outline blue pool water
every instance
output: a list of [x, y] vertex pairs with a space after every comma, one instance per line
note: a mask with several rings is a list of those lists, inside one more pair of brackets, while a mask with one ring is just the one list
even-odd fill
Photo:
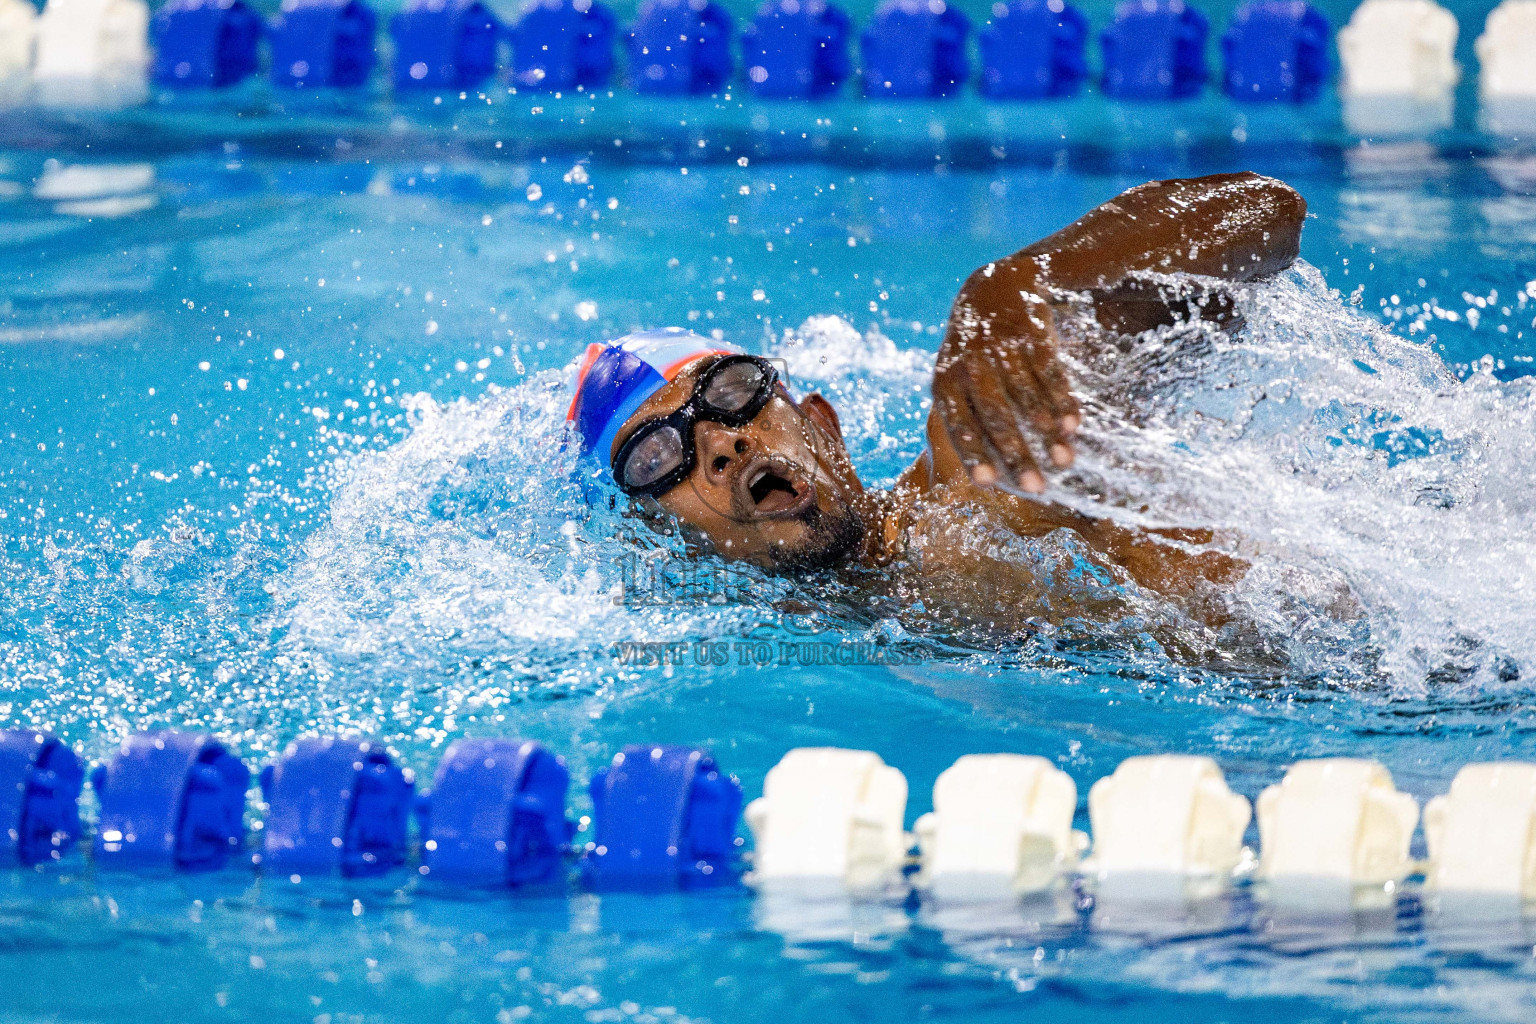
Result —
[[[1336, 113], [1239, 113], [1215, 102], [1131, 113], [1089, 97], [1051, 112], [738, 106], [475, 102], [393, 112], [325, 106], [253, 118], [241, 102], [94, 116], [6, 114], [0, 188], [0, 723], [49, 728], [98, 759], [129, 731], [158, 725], [213, 730], [255, 765], [298, 736], [352, 728], [383, 739], [424, 776], [459, 735], [516, 735], [548, 743], [583, 781], [626, 742], [707, 744], [752, 797], [788, 747], [823, 743], [877, 750], [911, 780], [908, 823], [929, 807], [932, 780], [961, 753], [1043, 753], [1087, 787], [1132, 753], [1209, 753], [1250, 798], [1302, 756], [1374, 756], [1422, 801], [1472, 759], [1536, 757], [1536, 490], [1536, 157], [1464, 122], [1429, 140], [1353, 141], [1332, 127]], [[1181, 668], [1129, 624], [998, 641], [898, 607], [846, 608], [835, 590], [789, 606], [783, 581], [715, 577], [637, 588], [637, 564], [677, 576], [668, 548], [615, 538], [624, 522], [584, 502], [559, 449], [565, 368], [587, 343], [640, 327], [682, 323], [784, 359], [797, 388], [821, 387], [838, 405], [865, 478], [888, 482], [919, 450], [931, 355], [959, 279], [1147, 177], [1245, 168], [1281, 175], [1310, 201], [1301, 268], [1244, 296], [1248, 334], [1172, 368], [1151, 358], [1131, 383], [1142, 419], [1090, 421], [1081, 472], [1119, 516], [1212, 524], [1256, 567], [1238, 595], [1256, 626], [1230, 671]], [[1201, 913], [1128, 907], [1021, 906], [960, 915], [918, 905], [780, 906], [740, 893], [608, 898], [444, 894], [405, 880], [295, 885], [233, 869], [217, 876], [143, 881], [76, 867], [0, 877], [0, 1020], [622, 1021], [877, 1020], [1529, 1020], [1534, 1005], [1532, 937], [1520, 924], [1462, 928], [1406, 903], [1393, 913], [1287, 920], [1241, 894]], [[627, 643], [796, 641], [882, 652], [867, 664], [802, 668], [733, 655], [725, 665], [654, 666], [623, 657]], [[1327, 610], [1343, 591], [1361, 607], [1345, 624]]]

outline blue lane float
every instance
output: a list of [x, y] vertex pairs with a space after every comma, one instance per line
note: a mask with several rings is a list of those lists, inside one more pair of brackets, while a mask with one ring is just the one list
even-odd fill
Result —
[[740, 842], [735, 835], [743, 797], [738, 780], [721, 772], [712, 757], [702, 749], [683, 746], [628, 746], [613, 758], [611, 765], [595, 773], [588, 790], [593, 803], [594, 835], [582, 858], [583, 877], [589, 886], [599, 890], [675, 888], [692, 888], [734, 883], [736, 876], [735, 861]]
[[760, 7], [750, 26], [743, 32], [742, 53], [749, 88], [755, 96], [778, 99], [818, 99], [835, 93], [851, 73], [849, 42], [852, 22], [844, 12], [819, 0], [771, 0]]
[[270, 79], [275, 86], [293, 88], [345, 88], [365, 85], [374, 68], [376, 16], [373, 10], [359, 0], [284, 0], [281, 11], [269, 24], [271, 58]]
[[615, 17], [605, 5], [594, 0], [542, 0], [528, 8], [512, 33], [513, 66], [514, 78], [520, 87], [549, 90], [600, 89], [608, 84], [613, 68], [613, 45], [616, 28]]
[[496, 72], [498, 42], [504, 31], [496, 16], [480, 0], [412, 0], [390, 20], [390, 32], [395, 48], [393, 82], [397, 90], [430, 89], [473, 89]]
[[638, 93], [652, 95], [699, 95], [717, 92], [725, 86], [733, 70], [731, 48], [733, 21], [726, 9], [708, 0], [648, 0], [642, 6], [627, 38], [631, 84]]
[[1106, 94], [1116, 98], [1134, 100], [1167, 100], [1191, 97], [1200, 92], [1209, 77], [1204, 55], [1209, 23], [1203, 14], [1179, 0], [1128, 0], [1117, 5], [1113, 24], [1100, 35], [1104, 59], [1103, 87]]
[[965, 15], [942, 0], [886, 0], [877, 9], [861, 37], [864, 95], [873, 98], [940, 98], [955, 94], [970, 76], [966, 45], [971, 26]]
[[98, 863], [111, 867], [203, 871], [221, 869], [245, 841], [243, 814], [250, 772], [222, 744], [205, 734], [169, 732], [138, 733], [128, 738], [109, 762], [93, 770], [91, 777], [101, 807], [93, 852]]
[[153, 75], [156, 84], [176, 89], [219, 88], [238, 84], [258, 69], [258, 47], [262, 33], [261, 17], [241, 0], [169, 0], [157, 12], [151, 25], [156, 51]]
[[[389, 24], [396, 57], [391, 74], [397, 90], [476, 88], [498, 71], [501, 39], [511, 40], [513, 80], [522, 88], [557, 90], [605, 88], [613, 72], [614, 15], [599, 0], [534, 0], [513, 31], [505, 28], [483, 0], [410, 0]], [[1306, 0], [1254, 0], [1239, 7], [1222, 39], [1222, 90], [1237, 100], [1305, 102], [1318, 96], [1329, 75], [1330, 25]], [[1035, 99], [1074, 94], [1088, 74], [1084, 50], [1089, 22], [1065, 0], [996, 0], [978, 40], [982, 66], [977, 91], [991, 99]], [[934, 98], [952, 95], [968, 80], [968, 18], [942, 0], [883, 0], [861, 35], [863, 92], [868, 97]], [[1208, 20], [1183, 0], [1124, 0], [1100, 37], [1104, 60], [1102, 87], [1113, 98], [1168, 101], [1197, 94], [1208, 79], [1205, 57]], [[746, 89], [763, 98], [813, 99], [833, 94], [853, 72], [848, 43], [853, 27], [845, 13], [821, 0], [766, 0], [742, 36]], [[645, 95], [699, 95], [727, 89], [733, 70], [730, 13], [712, 0], [647, 0], [626, 36], [632, 88]], [[270, 81], [285, 88], [342, 88], [366, 85], [376, 64], [376, 14], [363, 0], [286, 0], [265, 30], [271, 42]], [[169, 88], [214, 88], [236, 84], [256, 71], [263, 23], [245, 0], [167, 0], [154, 16], [154, 81]]]
[[[1213, 894], [1249, 882], [1260, 901], [1325, 898], [1359, 908], [1377, 907], [1415, 873], [1424, 873], [1423, 892], [1442, 898], [1536, 902], [1536, 762], [1495, 762], [1462, 766], [1448, 792], [1422, 809], [1428, 861], [1411, 856], [1421, 810], [1416, 797], [1398, 790], [1384, 765], [1364, 759], [1326, 758], [1297, 761], [1253, 802], [1231, 790], [1214, 760], [1184, 754], [1130, 757], [1088, 791], [1091, 838], [1071, 828], [1079, 806], [1077, 785], [1047, 759], [1014, 754], [966, 755], [937, 778], [932, 811], [904, 830], [909, 783], [869, 750], [793, 749], [765, 777], [763, 796], [745, 810], [757, 842], [748, 883], [766, 889], [785, 883], [808, 884], [808, 891], [894, 895], [908, 887], [936, 901], [1049, 891], [1082, 882], [1106, 894], [1128, 879], [1159, 878], [1160, 891]], [[742, 790], [702, 748], [632, 745], [592, 778], [593, 840], [583, 845], [582, 878], [594, 890], [671, 890], [735, 883], [740, 866]], [[521, 885], [544, 881], [563, 892], [571, 831], [563, 810], [569, 778], [563, 762], [535, 742], [458, 740], [440, 763], [433, 792], [417, 802], [423, 840], [421, 873], [457, 884]], [[95, 864], [150, 872], [220, 868], [244, 843], [243, 815], [249, 772], [221, 743], [197, 733], [153, 732], [132, 736], [90, 776], [100, 799]], [[333, 737], [295, 742], [262, 776], [268, 802], [263, 869], [365, 875], [378, 874], [406, 860], [411, 778], [385, 751], [363, 740]], [[44, 733], [0, 730], [0, 861], [28, 867], [64, 858], [79, 834], [80, 761], [68, 747]], [[1256, 815], [1260, 842], [1256, 851], [1244, 847], [1244, 835]]]
[[78, 757], [67, 746], [48, 734], [26, 730], [0, 731], [0, 865], [30, 866], [59, 860], [72, 849], [81, 832], [77, 802], [83, 786], [84, 772]]
[[979, 88], [982, 94], [992, 99], [1034, 99], [1073, 95], [1088, 75], [1085, 51], [1089, 24], [1081, 12], [1059, 0], [1015, 0], [1008, 4], [1000, 0], [992, 6], [992, 16], [978, 36], [982, 67]]
[[1328, 48], [1331, 28], [1325, 16], [1303, 0], [1260, 0], [1239, 7], [1221, 41], [1224, 60], [1223, 89], [1228, 96], [1242, 101], [1307, 102], [1316, 98], [1329, 74]]
[[405, 862], [408, 851], [408, 817], [414, 789], [412, 775], [398, 767], [385, 749], [368, 741], [330, 737], [297, 741], [288, 747], [278, 763], [264, 767], [259, 778], [267, 808], [259, 864], [272, 875], [339, 874], [348, 878], [379, 875]]
[[564, 814], [569, 778], [564, 762], [537, 743], [498, 739], [463, 739], [452, 744], [439, 765], [430, 791], [417, 801], [417, 815], [422, 837], [422, 874], [441, 881], [480, 886], [525, 886], [563, 881], [564, 857], [573, 831]]

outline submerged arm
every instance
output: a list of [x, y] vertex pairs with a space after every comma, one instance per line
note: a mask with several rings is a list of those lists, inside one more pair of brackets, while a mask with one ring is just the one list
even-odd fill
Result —
[[1031, 492], [1044, 491], [1044, 481], [1032, 444], [1040, 442], [1055, 466], [1069, 465], [1073, 457], [1072, 438], [1080, 422], [1079, 408], [1059, 358], [1052, 303], [1068, 292], [1085, 292], [1108, 299], [1135, 291], [1136, 275], [1184, 273], [1241, 281], [1256, 280], [1287, 268], [1296, 257], [1306, 204], [1296, 192], [1275, 179], [1244, 173], [1148, 183], [1130, 190], [1041, 241], [972, 273], [957, 296], [936, 366], [929, 423], [930, 473], [935, 482], [956, 482], [963, 477], [986, 487], [1005, 480]]

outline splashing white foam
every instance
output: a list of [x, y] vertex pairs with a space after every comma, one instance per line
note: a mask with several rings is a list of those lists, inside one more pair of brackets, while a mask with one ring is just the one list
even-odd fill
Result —
[[923, 450], [928, 391], [935, 355], [922, 349], [901, 349], [889, 338], [873, 329], [863, 335], [845, 320], [835, 316], [810, 317], [797, 330], [787, 330], [770, 348], [769, 355], [783, 360], [795, 383], [824, 391], [838, 410], [848, 450], [870, 482], [888, 484]]
[[1220, 544], [1255, 564], [1239, 593], [1254, 619], [1297, 634], [1292, 653], [1297, 664], [1325, 670], [1329, 650], [1307, 646], [1320, 639], [1313, 629], [1349, 613], [1336, 595], [1341, 586], [1357, 601], [1381, 670], [1400, 688], [1417, 692], [1428, 679], [1480, 686], [1536, 676], [1536, 488], [1536, 395], [1530, 378], [1503, 383], [1484, 371], [1463, 382], [1428, 347], [1403, 340], [1347, 308], [1313, 268], [1301, 266], [1276, 281], [1245, 289], [1239, 301], [1248, 328], [1230, 337], [1183, 330], [1149, 340], [1128, 356], [1093, 369], [1079, 365], [1077, 381], [1093, 394], [1080, 463], [1051, 497], [1142, 525], [1209, 525], [1220, 531]]
[[507, 391], [441, 405], [422, 394], [407, 401], [413, 427], [408, 438], [389, 448], [348, 457], [334, 464], [329, 522], [304, 542], [302, 558], [270, 587], [278, 602], [272, 626], [285, 632], [280, 655], [287, 664], [303, 663], [322, 680], [367, 661], [378, 674], [455, 671], [472, 680], [449, 701], [473, 704], [476, 687], [491, 685], [507, 692], [594, 693], [610, 689], [624, 674], [615, 671], [614, 644], [699, 640], [744, 628], [754, 611], [744, 606], [715, 607], [684, 599], [662, 607], [622, 600], [623, 559], [645, 558], [657, 545], [625, 539], [633, 532], [619, 515], [585, 502], [572, 454], [564, 449], [563, 417], [569, 398], [560, 373], [546, 373]]

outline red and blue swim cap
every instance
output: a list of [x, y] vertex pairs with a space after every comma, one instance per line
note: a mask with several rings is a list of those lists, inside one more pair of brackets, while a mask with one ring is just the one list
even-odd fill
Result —
[[589, 345], [578, 367], [574, 383], [574, 397], [566, 418], [579, 434], [585, 455], [594, 458], [605, 470], [611, 470], [610, 455], [618, 431], [645, 401], [676, 377], [681, 370], [700, 357], [740, 351], [679, 327], [634, 333], [603, 344]]

